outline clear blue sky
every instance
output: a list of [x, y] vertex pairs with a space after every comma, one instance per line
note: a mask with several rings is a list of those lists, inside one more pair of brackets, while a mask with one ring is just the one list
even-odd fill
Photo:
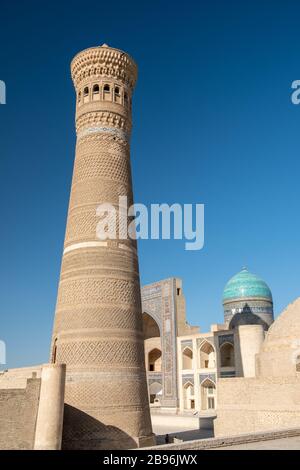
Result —
[[273, 292], [276, 315], [300, 293], [299, 151], [300, 107], [290, 103], [291, 82], [300, 78], [300, 4], [296, 1], [151, 1], [47, 1], [1, 2], [0, 55], [0, 78], [7, 84], [7, 106], [0, 106], [0, 174], [1, 236], [0, 253], [1, 319], [0, 338], [7, 342], [8, 367], [33, 364], [47, 361], [54, 312], [74, 154], [74, 92], [69, 71], [70, 60], [80, 49], [105, 43], [131, 53], [139, 67], [139, 78], [134, 99], [134, 130], [132, 138], [132, 164], [136, 202], [204, 203], [206, 208], [205, 248], [198, 252], [187, 252], [182, 241], [142, 241], [139, 245], [142, 284], [173, 276], [183, 278], [189, 322], [200, 325], [203, 332], [213, 322], [222, 321], [222, 291], [226, 281], [244, 265], [265, 279]]

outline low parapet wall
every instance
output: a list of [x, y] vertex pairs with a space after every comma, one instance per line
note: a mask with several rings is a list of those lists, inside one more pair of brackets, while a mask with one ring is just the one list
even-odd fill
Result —
[[0, 449], [11, 449], [16, 450], [20, 449], [28, 450], [33, 448], [35, 435], [35, 428], [37, 416], [40, 390], [41, 379], [33, 379], [26, 380], [26, 388], [6, 388], [0, 389]]
[[300, 377], [275, 377], [218, 379], [218, 403], [217, 418], [214, 423], [214, 432], [216, 437], [226, 437], [235, 434], [266, 432], [278, 429], [294, 429], [300, 427]]
[[41, 449], [60, 449], [62, 432], [64, 401], [64, 390], [66, 370], [65, 365], [47, 364], [42, 366], [29, 367], [5, 371], [0, 374], [0, 449], [20, 450]]
[[292, 429], [288, 429], [266, 432], [243, 434], [236, 436], [230, 436], [222, 438], [213, 438], [203, 439], [172, 444], [148, 447], [140, 450], [179, 450], [204, 450], [220, 448], [235, 445], [255, 442], [272, 440], [300, 436], [300, 428], [294, 428]]
[[42, 365], [37, 365], [35, 366], [31, 366], [27, 367], [10, 369], [2, 371], [0, 371], [0, 390], [5, 389], [25, 389], [27, 385], [27, 379], [36, 378], [41, 378]]

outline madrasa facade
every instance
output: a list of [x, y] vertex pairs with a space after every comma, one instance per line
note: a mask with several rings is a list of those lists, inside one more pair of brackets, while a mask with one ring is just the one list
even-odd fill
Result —
[[214, 413], [218, 406], [218, 382], [219, 378], [251, 377], [255, 376], [255, 356], [259, 351], [269, 327], [273, 321], [273, 303], [272, 294], [268, 286], [262, 279], [243, 268], [240, 272], [230, 279], [224, 289], [223, 296], [224, 322], [220, 324], [212, 324], [210, 330], [202, 333], [198, 326], [190, 326], [186, 319], [186, 312], [182, 281], [177, 278], [172, 278], [144, 286], [142, 292], [143, 327], [145, 350], [145, 359], [150, 407], [152, 412], [193, 413]]

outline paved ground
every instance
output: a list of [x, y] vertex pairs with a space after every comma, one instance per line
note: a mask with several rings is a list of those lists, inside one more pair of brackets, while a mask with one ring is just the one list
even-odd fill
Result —
[[165, 435], [169, 434], [171, 441], [175, 437], [184, 441], [208, 438], [213, 436], [213, 430], [199, 430], [199, 421], [198, 417], [190, 416], [164, 415], [162, 414], [160, 415], [151, 415], [152, 421], [153, 430], [157, 437], [157, 444], [165, 444]]
[[296, 436], [298, 437], [293, 437], [266, 441], [262, 441], [245, 444], [217, 448], [213, 450], [300, 450], [300, 436]]

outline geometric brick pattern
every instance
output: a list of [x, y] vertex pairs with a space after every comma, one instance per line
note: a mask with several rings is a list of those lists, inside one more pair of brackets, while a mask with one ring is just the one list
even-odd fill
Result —
[[133, 308], [115, 307], [112, 306], [108, 307], [102, 307], [100, 312], [99, 307], [83, 307], [72, 309], [57, 310], [59, 313], [55, 327], [56, 327], [57, 331], [66, 331], [70, 329], [80, 329], [85, 328], [90, 329], [94, 328], [111, 329], [113, 328], [121, 330], [133, 330], [142, 332], [142, 318], [139, 311]]
[[106, 279], [108, 278], [98, 279], [83, 278], [81, 279], [69, 280], [61, 282], [61, 289], [58, 298], [58, 307], [66, 305], [70, 306], [80, 304], [78, 303], [98, 304], [102, 302], [129, 304], [135, 305], [139, 300], [139, 285], [137, 281], [118, 279]]
[[88, 80], [94, 83], [95, 77], [104, 76], [109, 77], [114, 80], [118, 80], [128, 85], [132, 88], [134, 87], [137, 77], [137, 69], [135, 64], [131, 57], [122, 51], [104, 45], [101, 47], [89, 48], [76, 55], [71, 65], [72, 71], [72, 75], [75, 87], [79, 89], [81, 84]]
[[109, 418], [106, 417], [105, 412], [101, 409], [99, 414], [96, 410], [91, 413], [85, 413], [69, 404], [65, 406], [63, 435], [63, 449], [87, 449], [96, 450], [100, 449], [105, 450], [116, 450], [132, 448], [136, 447], [136, 442], [132, 437], [136, 431], [136, 429], [140, 429], [141, 435], [146, 435], [148, 429], [151, 429], [151, 425], [150, 416], [147, 412], [148, 404], [143, 407], [137, 407], [134, 411], [128, 410], [123, 410], [122, 414], [124, 423], [123, 428], [120, 430], [118, 416], [121, 411], [117, 408], [115, 414], [110, 414]]
[[[136, 377], [129, 381], [119, 380], [115, 380], [113, 384], [111, 382], [111, 376], [109, 380], [102, 379], [98, 381], [94, 380], [85, 382], [85, 387], [82, 387], [80, 383], [71, 383], [68, 387], [66, 397], [66, 401], [73, 406], [79, 406], [83, 404], [88, 408], [92, 405], [97, 407], [97, 409], [109, 406], [116, 408], [122, 408], [126, 407], [126, 402], [125, 405], [123, 396], [130, 397], [130, 407], [134, 404], [135, 406], [142, 407], [146, 406], [148, 403], [148, 395], [144, 378], [142, 381]], [[123, 397], [119, 392], [120, 388], [122, 389]]]
[[[114, 156], [108, 151], [98, 151], [97, 153], [91, 152], [84, 154], [79, 157], [75, 166], [75, 172], [73, 180], [74, 184], [78, 183], [78, 182], [96, 178], [101, 178], [112, 181], [122, 182], [127, 181], [130, 177], [130, 164], [128, 158], [122, 154]], [[102, 146], [106, 146], [103, 141]], [[100, 141], [98, 145], [101, 145]]]
[[[134, 253], [126, 251], [120, 252], [120, 250], [112, 250], [108, 253], [106, 249], [101, 250], [97, 249], [90, 249], [89, 251], [81, 252], [70, 252], [64, 255], [62, 266], [62, 273], [72, 275], [75, 277], [78, 271], [77, 270], [89, 269], [94, 268], [99, 266], [103, 269], [120, 270], [125, 271], [132, 274], [133, 273], [137, 276], [139, 271], [137, 258]], [[118, 268], [116, 266], [118, 262]]]
[[91, 109], [89, 113], [85, 113], [77, 117], [77, 130], [83, 129], [98, 125], [98, 126], [103, 125], [109, 125], [113, 124], [116, 129], [121, 129], [128, 133], [130, 129], [131, 122], [127, 122], [129, 120], [115, 113], [105, 112], [98, 112]]
[[214, 374], [210, 374], [206, 373], [208, 374], [199, 374], [199, 380], [201, 385], [204, 381], [208, 380], [214, 382], [212, 383], [216, 383], [216, 375]]
[[[118, 50], [104, 46], [86, 50], [75, 56], [71, 66], [72, 76], [76, 91], [76, 121], [77, 143], [62, 263], [51, 349], [51, 360], [67, 364], [66, 397], [63, 437], [63, 448], [68, 449], [134, 448], [140, 439], [151, 439], [152, 433], [145, 370], [140, 285], [136, 241], [119, 238], [99, 243], [96, 230], [100, 218], [97, 214], [97, 207], [104, 202], [117, 206], [120, 196], [126, 196], [129, 207], [133, 202], [129, 139], [131, 128], [131, 98], [137, 75], [136, 65], [128, 55]], [[126, 228], [131, 219], [121, 219], [117, 218], [117, 238], [119, 228]], [[93, 95], [97, 83], [97, 96]]]
[[[103, 181], [100, 186], [97, 181], [91, 180], [88, 187], [85, 182], [79, 182], [72, 186], [72, 191], [70, 201], [70, 209], [74, 208], [81, 205], [95, 204], [99, 203], [107, 198], [112, 204], [118, 204], [120, 195], [128, 194], [129, 190], [124, 183], [119, 182]], [[128, 204], [131, 205], [132, 203], [132, 194], [128, 199]]]
[[83, 341], [68, 343], [60, 343], [60, 346], [58, 350], [57, 360], [61, 363], [66, 363], [70, 365], [96, 365], [98, 364], [102, 366], [107, 364], [112, 366], [117, 365], [121, 368], [126, 366], [137, 367], [142, 363], [144, 351], [142, 341], [139, 343], [135, 341], [131, 342], [124, 340], [114, 341], [110, 340], [96, 341]]
[[[87, 207], [79, 207], [72, 211], [69, 211], [68, 223], [67, 228], [66, 235], [68, 239], [68, 244], [81, 241], [87, 240], [96, 239], [96, 231], [99, 220], [99, 216], [97, 216], [96, 211], [98, 205]], [[125, 230], [132, 219], [125, 217], [121, 217], [119, 222], [119, 212], [117, 209], [115, 225], [116, 229], [116, 233], [119, 233], [119, 230]]]

